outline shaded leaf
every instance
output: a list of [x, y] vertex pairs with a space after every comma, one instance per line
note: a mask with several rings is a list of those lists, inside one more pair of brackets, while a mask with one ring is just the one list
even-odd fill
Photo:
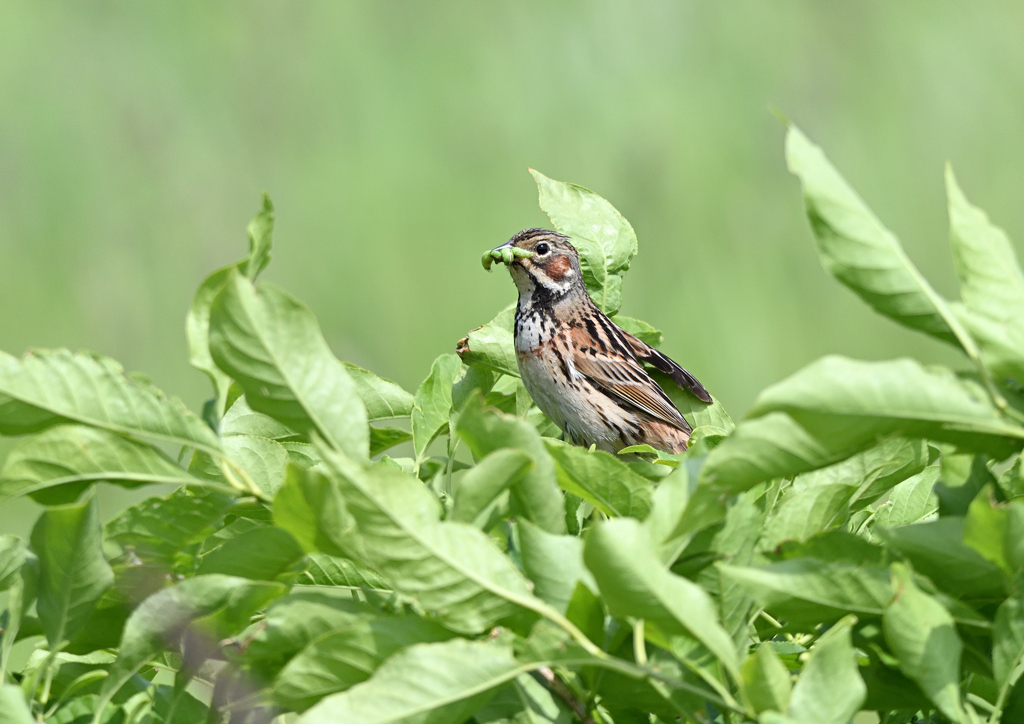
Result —
[[410, 441], [414, 438], [411, 433], [398, 428], [386, 427], [370, 427], [370, 456], [374, 457], [399, 444]]
[[774, 515], [767, 521], [761, 542], [762, 549], [771, 549], [786, 541], [793, 540], [802, 542], [844, 520], [843, 514], [850, 498], [857, 489], [855, 485], [837, 483], [810, 486], [792, 490], [783, 497]]
[[399, 385], [368, 370], [346, 362], [344, 366], [355, 385], [366, 407], [368, 419], [371, 421], [407, 417], [413, 412], [414, 397]]
[[900, 483], [892, 491], [887, 501], [876, 510], [874, 521], [874, 525], [880, 527], [896, 527], [918, 522], [937, 511], [938, 507], [938, 500], [933, 491], [934, 484], [938, 478], [939, 470], [938, 466], [932, 466]]
[[534, 466], [531, 458], [525, 451], [513, 449], [499, 449], [483, 457], [478, 464], [466, 472], [458, 482], [453, 495], [454, 501], [449, 520], [476, 524], [479, 528], [482, 521], [478, 519], [489, 510], [492, 505], [502, 494], [519, 481]]
[[290, 574], [293, 579], [301, 569], [304, 562], [304, 551], [287, 531], [274, 526], [262, 526], [240, 533], [204, 554], [195, 575], [221, 574], [262, 581], [274, 581]]
[[788, 670], [768, 643], [762, 643], [740, 666], [744, 695], [748, 703], [756, 713], [771, 710], [782, 712], [787, 710], [792, 687]]
[[903, 565], [896, 563], [891, 567], [893, 594], [893, 600], [886, 608], [883, 617], [883, 628], [886, 642], [898, 658], [900, 671], [919, 685], [922, 690], [943, 713], [955, 722], [967, 722], [960, 700], [960, 666], [962, 647], [953, 619], [942, 605], [919, 589], [914, 583], [910, 571]]
[[565, 613], [574, 594], [577, 584], [581, 582], [592, 590], [597, 590], [597, 584], [583, 562], [583, 541], [576, 536], [551, 534], [524, 520], [517, 522], [519, 546], [523, 569], [535, 585], [534, 593], [561, 613]]
[[25, 562], [27, 553], [24, 541], [15, 535], [6, 534], [0, 536], [0, 591], [6, 590], [14, 584], [19, 576], [21, 568]]
[[104, 592], [113, 584], [114, 574], [103, 553], [101, 528], [97, 500], [91, 495], [81, 503], [47, 508], [32, 529], [31, 545], [39, 560], [38, 615], [50, 646], [55, 647], [70, 639], [87, 620]]
[[851, 641], [851, 630], [856, 619], [850, 616], [831, 628], [818, 639], [792, 691], [788, 713], [794, 720], [803, 724], [847, 724], [860, 708], [866, 698], [866, 687], [858, 671], [855, 654]]
[[374, 571], [361, 566], [350, 560], [315, 552], [307, 556], [307, 571], [300, 577], [298, 582], [321, 586], [338, 586], [384, 590], [389, 589], [386, 581]]

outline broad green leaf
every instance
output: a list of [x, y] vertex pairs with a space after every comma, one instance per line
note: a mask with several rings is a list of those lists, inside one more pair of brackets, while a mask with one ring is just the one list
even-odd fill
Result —
[[877, 527], [896, 527], [916, 523], [938, 510], [938, 499], [932, 491], [939, 474], [939, 466], [932, 466], [900, 483], [891, 492], [888, 500], [877, 508], [873, 523]]
[[17, 435], [38, 431], [62, 422], [76, 422], [122, 434], [198, 448], [214, 454], [218, 453], [220, 445], [216, 435], [200, 418], [191, 412], [177, 399], [167, 397], [153, 386], [136, 378], [125, 376], [120, 365], [107, 357], [63, 350], [35, 350], [20, 360], [0, 351], [0, 434]]
[[153, 447], [101, 429], [82, 425], [59, 425], [20, 441], [8, 454], [0, 479], [0, 498], [46, 491], [47, 502], [72, 502], [94, 482], [105, 482], [129, 488], [150, 484], [202, 485], [204, 481], [194, 477]]
[[342, 363], [333, 356], [312, 313], [307, 307], [276, 287], [264, 284], [258, 290], [241, 274], [233, 272], [212, 303], [210, 322], [210, 348], [213, 360], [243, 388], [249, 406], [300, 432], [319, 434], [334, 447], [359, 458], [367, 458], [369, 450], [369, 435], [366, 410], [355, 384]]
[[[963, 542], [989, 561], [1002, 569], [1011, 576], [1015, 572], [1008, 556], [1009, 517], [1007, 507], [997, 504], [993, 497], [994, 490], [991, 484], [982, 489], [971, 503], [964, 519], [963, 528]], [[1024, 506], [1024, 500], [1016, 505]]]
[[653, 494], [651, 511], [643, 523], [657, 548], [661, 562], [666, 565], [673, 564], [693, 538], [694, 534], [721, 521], [727, 514], [726, 501], [729, 495], [709, 485], [693, 485], [691, 491], [691, 474], [686, 465], [682, 465], [661, 481]]
[[474, 720], [479, 724], [560, 724], [572, 724], [572, 712], [564, 701], [530, 674], [522, 674], [514, 681], [498, 690], [490, 701], [476, 713]]
[[638, 474], [614, 455], [603, 451], [591, 451], [547, 438], [545, 442], [548, 451], [555, 461], [559, 484], [564, 489], [584, 499], [609, 516], [626, 516], [642, 519], [646, 517], [650, 509], [654, 486], [649, 480]]
[[903, 564], [893, 563], [891, 570], [893, 599], [883, 613], [883, 629], [886, 642], [898, 659], [900, 671], [913, 680], [944, 714], [955, 722], [968, 722], [960, 700], [960, 666], [962, 646], [952, 617], [938, 601], [923, 592], [914, 584], [911, 572]]
[[[757, 555], [756, 548], [764, 527], [765, 513], [758, 505], [759, 495], [749, 492], [740, 496], [726, 514], [725, 524], [715, 535], [712, 541], [710, 553], [724, 561], [736, 565], [750, 565]], [[717, 599], [723, 625], [740, 647], [746, 646], [749, 639], [749, 626], [753, 601], [747, 592], [733, 582], [725, 579], [719, 570], [715, 570], [717, 581]]]
[[583, 541], [576, 536], [551, 534], [525, 520], [517, 521], [519, 546], [523, 569], [535, 585], [534, 593], [561, 613], [565, 613], [578, 583], [582, 582], [592, 590], [597, 590], [597, 584], [583, 562]]
[[462, 361], [467, 365], [518, 378], [520, 375], [515, 350], [513, 332], [492, 322], [472, 330], [458, 342], [456, 351]]
[[787, 710], [792, 688], [789, 672], [769, 643], [762, 643], [740, 666], [744, 698], [757, 714], [767, 710], [782, 712]]
[[241, 263], [241, 268], [243, 272], [250, 280], [255, 281], [260, 272], [266, 268], [270, 261], [273, 231], [274, 227], [274, 207], [268, 195], [264, 193], [262, 201], [262, 209], [250, 222], [247, 229], [250, 250], [248, 258]]
[[523, 420], [484, 408], [478, 395], [470, 400], [459, 416], [456, 427], [458, 435], [469, 447], [475, 458], [479, 459], [500, 448], [521, 449], [531, 457], [534, 466], [509, 491], [513, 515], [526, 518], [549, 532], [558, 534], [565, 532], [565, 511], [563, 495], [558, 486], [554, 464], [539, 434], [533, 426]]
[[938, 588], [955, 597], [982, 602], [1003, 600], [1008, 593], [1005, 577], [1000, 569], [963, 542], [963, 518], [948, 516], [930, 522], [893, 528], [876, 528], [873, 532], [889, 547], [895, 550], [910, 561], [916, 571], [929, 577]]
[[462, 368], [459, 358], [454, 354], [445, 354], [437, 358], [432, 365], [430, 373], [417, 390], [411, 413], [414, 449], [417, 456], [422, 456], [430, 442], [449, 422], [452, 406], [452, 387]]
[[39, 564], [38, 557], [30, 551], [26, 551], [23, 565], [19, 567], [6, 595], [6, 610], [3, 619], [3, 630], [0, 636], [0, 684], [4, 681], [9, 667], [12, 649], [22, 631], [22, 625], [31, 605], [35, 602], [39, 579]]
[[0, 537], [0, 591], [4, 591], [11, 587], [18, 579], [21, 567], [25, 564], [27, 554], [25, 542], [15, 535], [5, 534]]
[[1024, 601], [1019, 593], [1005, 600], [997, 610], [993, 632], [992, 659], [995, 682], [1000, 689], [1004, 689], [1012, 685], [1011, 677], [1024, 659]]
[[293, 588], [287, 595], [274, 601], [267, 610], [263, 625], [254, 633], [244, 655], [245, 662], [265, 678], [273, 678], [288, 660], [317, 638], [337, 629], [348, 627], [359, 621], [381, 615], [375, 609], [354, 599], [348, 591], [325, 589], [313, 589]]
[[276, 440], [282, 440], [296, 437], [296, 432], [269, 416], [251, 409], [246, 401], [244, 396], [240, 396], [231, 406], [224, 415], [220, 423], [220, 434], [224, 437], [239, 435], [247, 435]]
[[858, 671], [856, 656], [851, 643], [851, 629], [856, 620], [852, 616], [841, 621], [826, 632], [816, 643], [792, 691], [788, 714], [794, 720], [803, 724], [847, 724], [859, 710], [866, 697], [866, 687]]
[[620, 315], [616, 315], [612, 320], [617, 325], [624, 330], [649, 345], [656, 348], [660, 346], [663, 341], [663, 333], [646, 322], [633, 318]]
[[1011, 377], [1024, 382], [1024, 276], [1010, 240], [1003, 230], [991, 223], [985, 213], [969, 203], [957, 184], [950, 166], [946, 167], [946, 183], [949, 202], [950, 236], [954, 262], [964, 306], [960, 317], [978, 344], [983, 361], [998, 377]]
[[883, 442], [836, 464], [799, 475], [794, 481], [795, 488], [831, 483], [854, 485], [858, 488], [851, 501], [861, 507], [874, 501], [902, 481], [922, 471], [928, 462], [928, 446], [924, 441], [893, 438]]
[[957, 337], [949, 323], [950, 313], [944, 302], [909, 259], [895, 235], [884, 226], [817, 147], [796, 126], [790, 126], [786, 137], [786, 156], [789, 170], [801, 180], [809, 218], [821, 261], [825, 269], [877, 311], [899, 323], [956, 345]]
[[220, 635], [235, 632], [244, 626], [252, 614], [285, 592], [285, 586], [278, 583], [261, 582], [216, 574], [186, 579], [147, 598], [130, 616], [125, 626], [118, 652], [118, 657], [101, 689], [101, 704], [94, 720], [98, 722], [105, 706], [124, 683], [155, 655], [174, 645], [194, 620], [220, 613], [229, 630], [213, 632]]
[[794, 625], [804, 627], [836, 621], [849, 613], [870, 617], [880, 616], [891, 597], [888, 572], [883, 568], [840, 561], [823, 561], [811, 558], [797, 558], [754, 567], [717, 564], [724, 578], [741, 586], [768, 612]]
[[299, 718], [298, 724], [335, 724], [339, 722], [358, 722], [362, 724], [460, 724], [483, 706], [498, 687], [514, 679], [529, 668], [515, 660], [510, 649], [495, 642], [476, 642], [457, 639], [448, 642], [416, 645], [405, 649], [386, 660], [369, 680], [346, 691], [326, 698]]
[[20, 687], [12, 684], [1, 684], [0, 689], [0, 724], [36, 724], [37, 719], [33, 717]]
[[569, 236], [579, 253], [581, 269], [589, 292], [594, 301], [606, 314], [615, 315], [621, 303], [622, 278], [638, 250], [636, 235], [628, 221], [606, 200], [582, 186], [553, 180], [530, 168], [539, 190], [539, 203], [558, 231]]
[[307, 569], [297, 582], [321, 586], [332, 586], [356, 588], [367, 588], [381, 590], [388, 590], [388, 583], [375, 572], [361, 566], [350, 560], [316, 552], [307, 555]]
[[373, 372], [346, 362], [344, 366], [355, 385], [366, 407], [368, 419], [371, 421], [407, 417], [413, 412], [414, 397], [395, 382], [378, 376]]
[[925, 438], [952, 443], [968, 448], [1005, 450], [1008, 444], [1015, 450], [1024, 440], [1024, 429], [1005, 421], [977, 390], [944, 368], [927, 368], [910, 359], [876, 362], [863, 362], [837, 356], [826, 356], [760, 394], [747, 415], [756, 418], [774, 412], [787, 413], [805, 427], [840, 436], [850, 445], [863, 449], [865, 440], [873, 441], [887, 435]]
[[287, 531], [274, 526], [261, 526], [247, 531], [229, 539], [204, 555], [195, 575], [222, 574], [255, 580], [270, 581], [279, 580], [285, 576], [293, 579], [304, 565], [304, 551]]
[[817, 485], [790, 490], [782, 499], [777, 509], [767, 522], [760, 545], [762, 549], [769, 550], [774, 548], [785, 541], [793, 540], [803, 542], [845, 520], [844, 514], [848, 501], [857, 489], [856, 485], [834, 483]]
[[485, 456], [459, 479], [453, 495], [455, 501], [448, 519], [480, 526], [484, 521], [478, 519], [488, 511], [494, 502], [512, 486], [519, 482], [522, 478], [533, 466], [532, 458], [524, 451], [513, 449], [499, 449]]
[[337, 543], [343, 529], [349, 524], [346, 518], [345, 506], [338, 488], [316, 470], [307, 470], [291, 463], [287, 470], [285, 482], [274, 498], [272, 507], [274, 523], [292, 534], [307, 553], [318, 551], [339, 556], [342, 552]]
[[387, 658], [405, 648], [416, 644], [444, 642], [453, 638], [454, 634], [435, 623], [411, 616], [399, 617], [382, 616], [354, 619], [350, 625], [335, 629], [315, 639], [286, 664], [273, 683], [273, 699], [288, 709], [302, 712], [327, 696], [347, 689], [369, 678]]
[[192, 366], [206, 374], [214, 387], [216, 405], [215, 414], [220, 418], [224, 413], [232, 379], [215, 364], [210, 353], [209, 338], [210, 308], [213, 300], [237, 265], [233, 265], [218, 270], [208, 276], [199, 287], [194, 296], [186, 320], [186, 331], [189, 349], [189, 361]]
[[414, 438], [411, 433], [398, 428], [386, 427], [370, 427], [370, 456], [374, 457], [399, 444], [410, 441]]
[[70, 639], [87, 620], [104, 592], [113, 584], [114, 574], [103, 553], [102, 537], [97, 500], [91, 495], [81, 503], [47, 508], [32, 529], [31, 545], [39, 560], [39, 583], [37, 607], [38, 615], [50, 646], [55, 647]]
[[657, 550], [646, 529], [637, 521], [626, 517], [599, 523], [591, 529], [585, 541], [584, 561], [596, 580], [609, 611], [615, 616], [640, 618], [655, 624], [667, 635], [685, 634], [697, 640], [716, 656], [735, 679], [740, 679], [737, 652], [730, 636], [719, 623], [715, 604], [703, 589], [685, 578], [676, 575], [657, 563]]
[[224, 453], [245, 471], [260, 490], [269, 497], [273, 496], [284, 482], [286, 469], [289, 462], [289, 453], [280, 443], [270, 439], [248, 435], [235, 435], [223, 438]]
[[447, 626], [461, 632], [478, 633], [523, 607], [536, 611], [542, 603], [531, 594], [529, 582], [480, 530], [462, 523], [440, 522], [440, 506], [433, 494], [417, 479], [404, 473], [383, 467], [364, 469], [341, 454], [323, 448], [325, 471], [344, 499], [344, 517], [320, 522], [332, 524], [332, 529], [324, 532], [346, 556], [376, 571], [391, 584], [391, 588], [411, 599]]

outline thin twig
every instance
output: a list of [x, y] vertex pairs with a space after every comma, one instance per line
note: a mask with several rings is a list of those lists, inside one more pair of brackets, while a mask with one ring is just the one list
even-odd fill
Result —
[[554, 673], [549, 667], [542, 667], [533, 673], [544, 684], [545, 684], [567, 704], [581, 722], [581, 724], [596, 724], [593, 718], [590, 717], [584, 705], [579, 701], [559, 678]]

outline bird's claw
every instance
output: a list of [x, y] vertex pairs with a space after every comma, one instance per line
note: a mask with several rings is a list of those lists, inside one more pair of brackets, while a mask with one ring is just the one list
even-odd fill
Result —
[[513, 247], [504, 247], [485, 252], [481, 259], [484, 269], [490, 272], [492, 263], [496, 262], [508, 265], [512, 263], [515, 258], [527, 258], [531, 257], [535, 254], [529, 251]]

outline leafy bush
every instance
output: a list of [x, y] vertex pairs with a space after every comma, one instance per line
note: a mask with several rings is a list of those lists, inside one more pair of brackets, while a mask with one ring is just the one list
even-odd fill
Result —
[[[640, 450], [617, 456], [566, 445], [517, 380], [509, 307], [436, 360], [415, 394], [332, 355], [311, 312], [287, 292], [255, 279], [269, 262], [273, 216], [269, 201], [249, 227], [250, 254], [202, 282], [187, 319], [190, 361], [210, 377], [215, 393], [200, 417], [104, 357], [58, 350], [0, 357], [0, 433], [19, 437], [1, 473], [0, 496], [28, 495], [46, 506], [28, 539], [0, 537], [0, 590], [7, 591], [0, 656], [0, 723], [267, 722], [384, 722], [670, 722], [845, 724], [860, 710], [877, 712], [881, 721], [1024, 722], [1024, 597], [1024, 481], [1017, 455], [1024, 444], [1024, 280], [1007, 237], [969, 204], [948, 172], [951, 244], [963, 302], [946, 302], [924, 279], [889, 232], [816, 148], [794, 127], [787, 138], [788, 165], [801, 181], [819, 253], [826, 269], [882, 315], [958, 347], [970, 362], [968, 372], [926, 366], [909, 359], [877, 362], [825, 357], [763, 392], [737, 427], [717, 402], [706, 406], [667, 385], [695, 429], [690, 450], [679, 456]], [[628, 222], [595, 193], [536, 174], [542, 208], [579, 247], [590, 292], [606, 311], [615, 315], [637, 240]], [[92, 489], [98, 483], [127, 487], [162, 484], [174, 487], [101, 522]], [[662, 334], [643, 322], [616, 315], [618, 323], [656, 345]]]

